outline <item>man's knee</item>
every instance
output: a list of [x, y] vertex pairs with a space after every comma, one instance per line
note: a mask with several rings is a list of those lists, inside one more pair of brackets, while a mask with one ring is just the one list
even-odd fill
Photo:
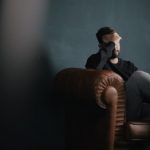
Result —
[[137, 81], [141, 79], [141, 77], [142, 79], [144, 75], [145, 77], [145, 72], [140, 70], [136, 71], [130, 76], [130, 77], [126, 83], [126, 85], [130, 85], [130, 84], [134, 86], [134, 84], [137, 84]]
[[137, 71], [135, 71], [131, 76], [129, 79], [136, 79], [137, 80], [145, 78], [150, 78], [150, 74], [146, 72], [139, 70]]
[[131, 85], [133, 86], [139, 84], [139, 86], [142, 82], [142, 84], [145, 83], [150, 82], [150, 74], [146, 72], [139, 70], [137, 71], [135, 71], [131, 76], [126, 83], [128, 85], [132, 84]]
[[135, 74], [136, 75], [144, 76], [142, 75], [146, 76], [144, 75], [150, 75], [146, 72], [141, 70], [138, 70], [134, 72], [133, 75]]

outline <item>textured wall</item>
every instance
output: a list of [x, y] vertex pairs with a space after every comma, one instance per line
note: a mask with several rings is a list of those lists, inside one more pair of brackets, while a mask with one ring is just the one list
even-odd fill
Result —
[[149, 17], [150, 9], [150, 1], [148, 0], [111, 0], [56, 0], [52, 0], [49, 21], [50, 19], [48, 38], [48, 42], [49, 53], [50, 59], [56, 72], [64, 68], [69, 67], [84, 67], [87, 58], [91, 53], [95, 53], [98, 49], [97, 45], [98, 45], [95, 35], [97, 29], [103, 26], [109, 26], [113, 27], [122, 35], [123, 39], [121, 42], [121, 57], [127, 60], [133, 61], [140, 69], [150, 72], [149, 62], [150, 54], [150, 41], [149, 43], [150, 35], [150, 27], [149, 29], [150, 21], [150, 15]]

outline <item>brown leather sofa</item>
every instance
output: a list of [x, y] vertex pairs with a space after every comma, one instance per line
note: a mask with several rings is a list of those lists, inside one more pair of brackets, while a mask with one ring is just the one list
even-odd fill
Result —
[[125, 109], [125, 99], [126, 101], [125, 92], [124, 80], [118, 75], [110, 70], [106, 70], [98, 71], [92, 69], [70, 68], [61, 71], [55, 76], [54, 83], [54, 94], [57, 100], [62, 100], [64, 105], [65, 119], [65, 148], [68, 150], [76, 150], [80, 149], [85, 150], [113, 150], [119, 145], [127, 145], [128, 141], [137, 140], [142, 140], [149, 139], [150, 131], [150, 123], [132, 122], [126, 122]]

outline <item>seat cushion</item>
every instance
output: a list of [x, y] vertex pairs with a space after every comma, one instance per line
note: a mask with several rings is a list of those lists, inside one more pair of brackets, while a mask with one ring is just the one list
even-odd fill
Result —
[[150, 138], [150, 122], [133, 122], [129, 121], [131, 122], [127, 122], [127, 133], [126, 131], [127, 135], [127, 139], [130, 140], [149, 140]]

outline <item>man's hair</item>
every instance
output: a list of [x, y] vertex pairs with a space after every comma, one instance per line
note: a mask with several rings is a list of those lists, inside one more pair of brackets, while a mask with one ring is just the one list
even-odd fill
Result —
[[103, 27], [99, 29], [96, 34], [96, 37], [99, 43], [102, 44], [103, 43], [102, 38], [103, 36], [107, 34], [111, 34], [115, 32], [115, 30], [110, 27]]

